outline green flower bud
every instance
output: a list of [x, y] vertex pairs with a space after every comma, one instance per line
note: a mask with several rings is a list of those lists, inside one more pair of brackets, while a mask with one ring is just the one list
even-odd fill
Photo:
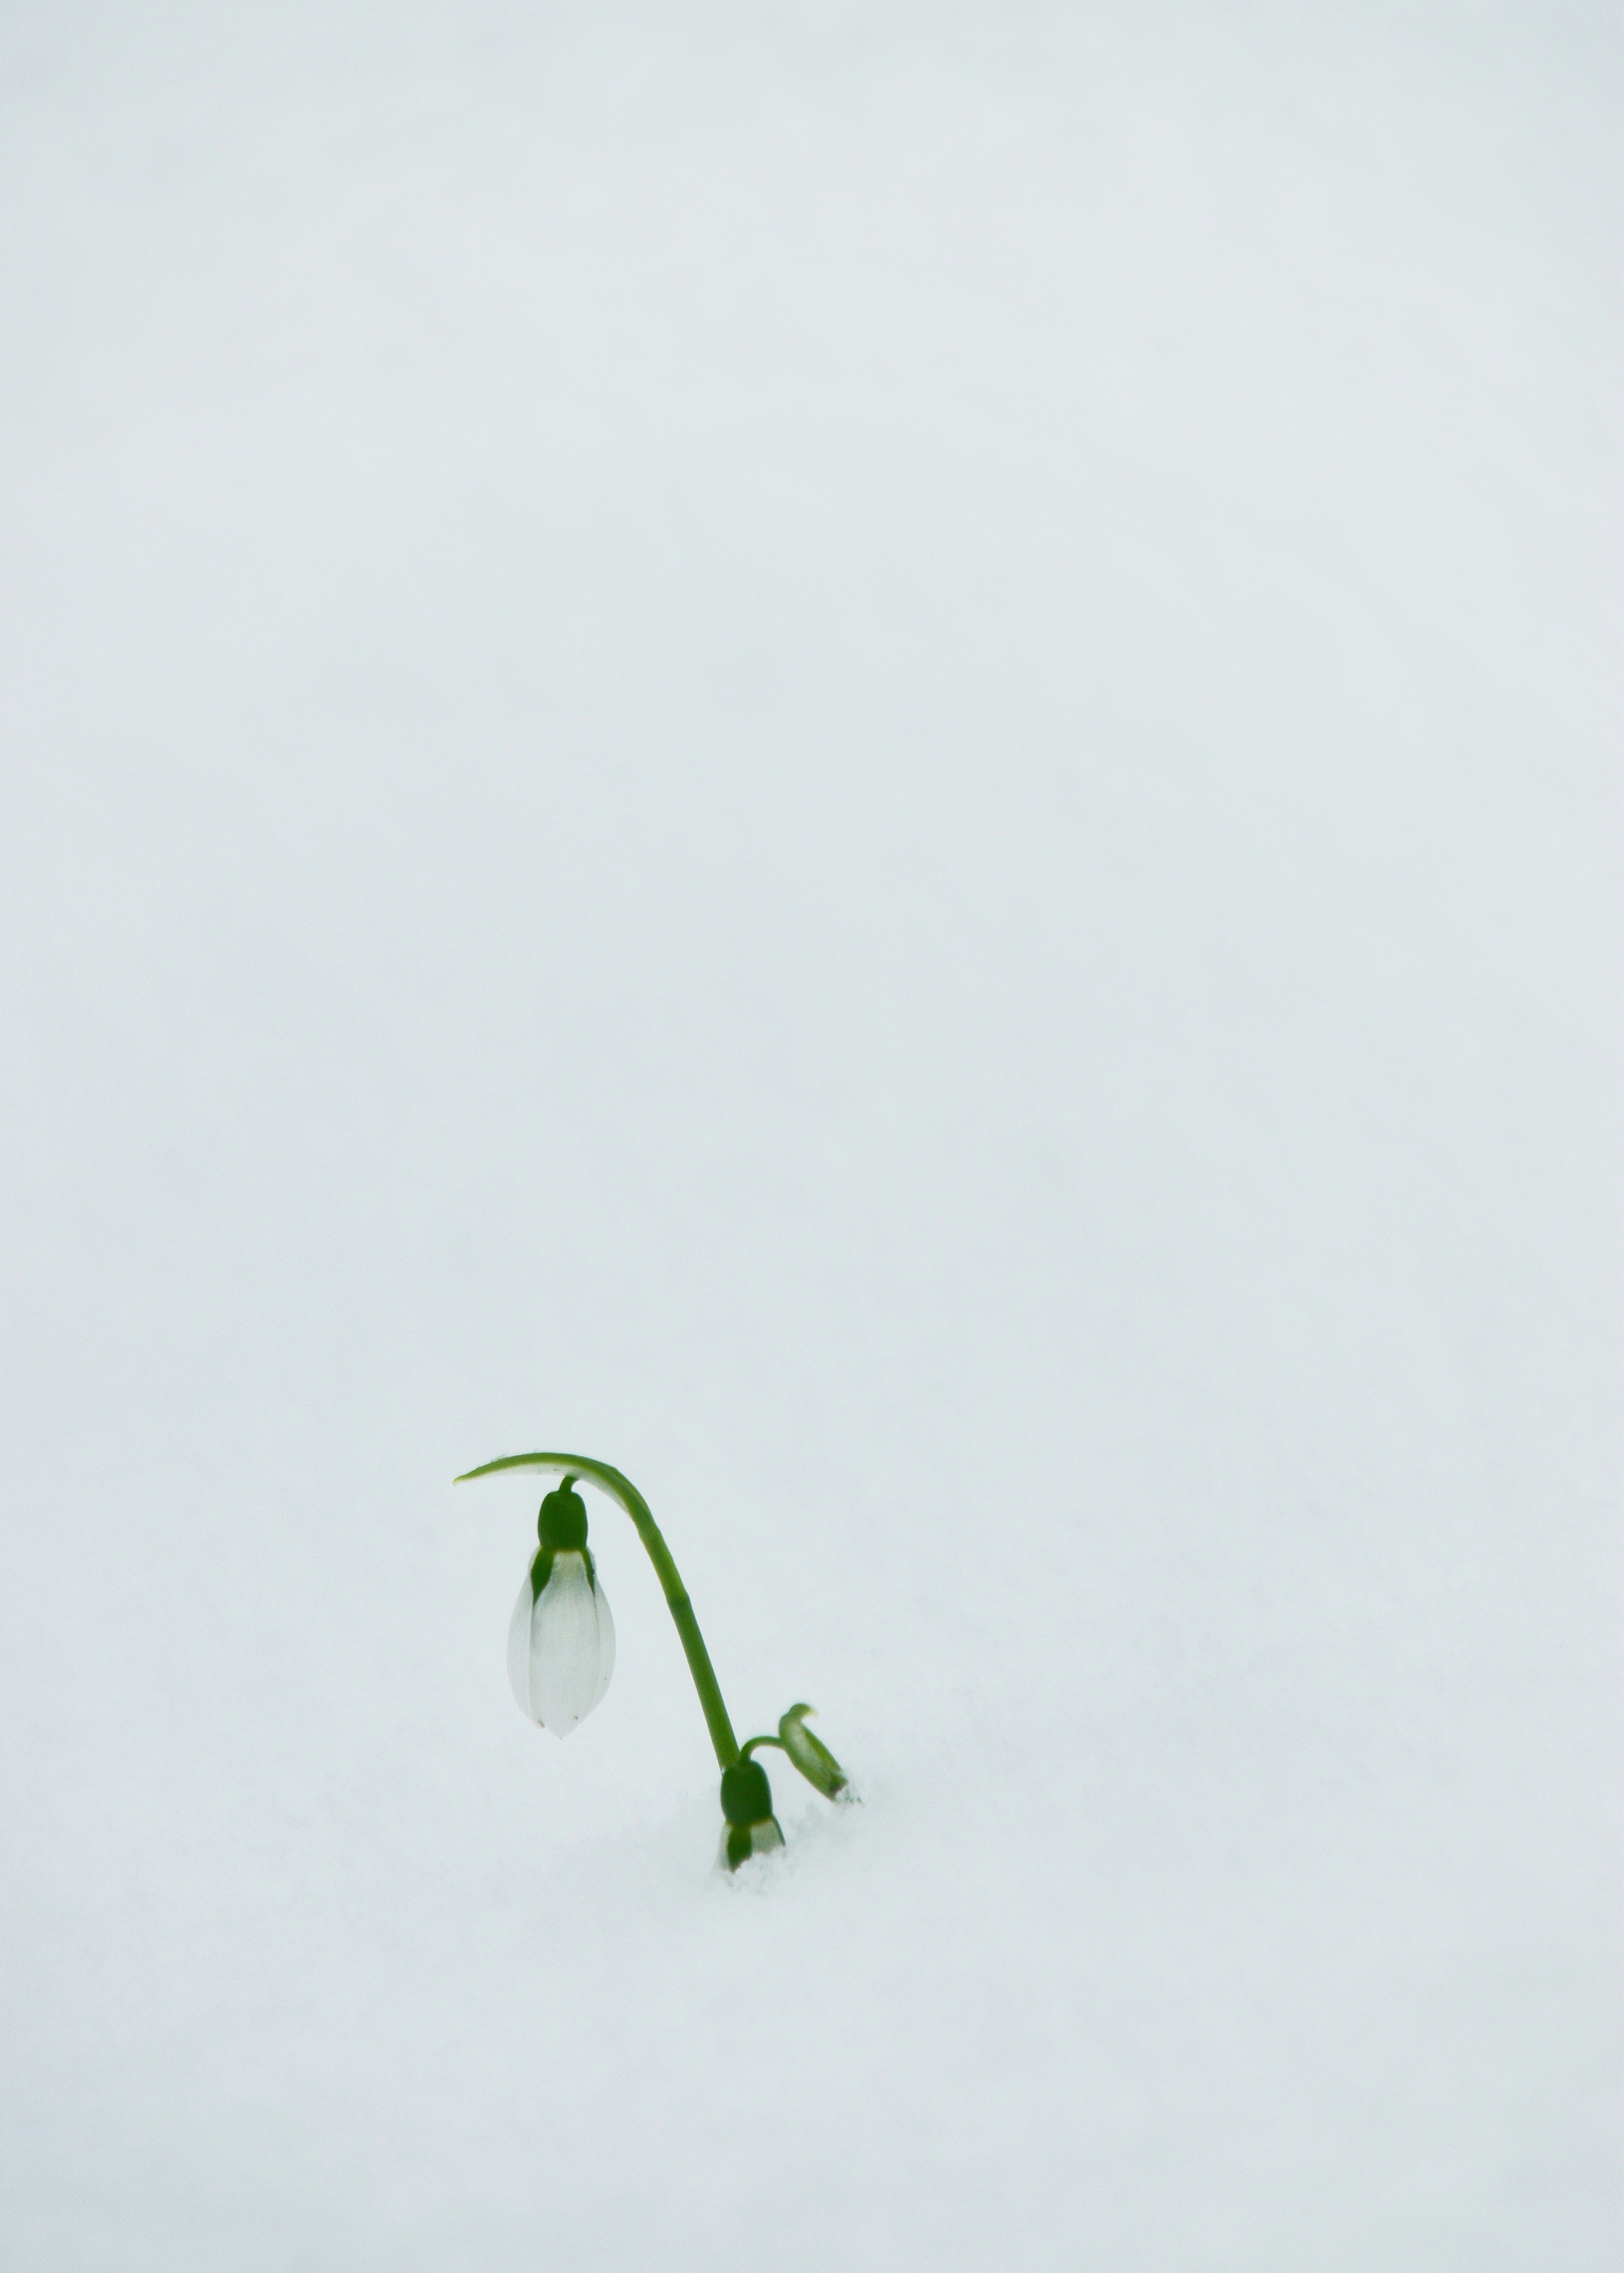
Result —
[[574, 1478], [567, 1476], [560, 1487], [545, 1497], [539, 1513], [538, 1527], [541, 1548], [553, 1550], [580, 1551], [585, 1549], [588, 1534], [587, 1513], [584, 1503], [574, 1489]]
[[778, 1738], [786, 1754], [803, 1776], [831, 1801], [849, 1791], [849, 1781], [833, 1755], [804, 1724], [806, 1717], [816, 1710], [810, 1705], [801, 1703], [792, 1707], [779, 1720]]
[[771, 1786], [765, 1771], [757, 1760], [741, 1759], [722, 1774], [720, 1789], [723, 1814], [730, 1824], [746, 1826], [772, 1815]]
[[769, 1778], [758, 1761], [742, 1758], [724, 1771], [721, 1779], [721, 1803], [726, 1822], [718, 1861], [732, 1872], [752, 1856], [784, 1846], [783, 1835], [771, 1811], [771, 1796]]

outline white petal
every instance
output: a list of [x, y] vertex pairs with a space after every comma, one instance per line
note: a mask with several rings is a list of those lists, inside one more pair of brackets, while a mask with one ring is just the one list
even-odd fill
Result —
[[555, 1556], [548, 1582], [536, 1602], [530, 1625], [529, 1691], [531, 1715], [557, 1736], [565, 1736], [590, 1712], [602, 1697], [613, 1669], [613, 1628], [605, 1602], [594, 1587], [583, 1553], [563, 1550]]
[[509, 1628], [508, 1645], [508, 1669], [511, 1690], [521, 1710], [531, 1720], [537, 1719], [530, 1703], [530, 1639], [534, 1599], [528, 1569], [516, 1598]]
[[590, 1713], [602, 1699], [609, 1684], [615, 1660], [616, 1637], [613, 1621], [606, 1598], [600, 1585], [595, 1585], [595, 1593], [598, 1612], [599, 1644], [599, 1668], [597, 1684], [590, 1703], [585, 1710]]

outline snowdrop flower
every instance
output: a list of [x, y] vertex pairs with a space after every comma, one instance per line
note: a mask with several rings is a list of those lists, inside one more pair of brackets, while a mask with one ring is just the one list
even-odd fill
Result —
[[544, 1501], [538, 1523], [540, 1546], [519, 1592], [508, 1632], [508, 1673], [515, 1699], [528, 1717], [561, 1739], [589, 1714], [605, 1693], [613, 1667], [615, 1643], [613, 1621], [586, 1544], [587, 1522], [584, 1506], [568, 1479]]
[[587, 1545], [587, 1512], [574, 1486], [583, 1478], [615, 1502], [630, 1519], [650, 1557], [676, 1627], [718, 1767], [724, 1827], [718, 1862], [728, 1870], [785, 1845], [765, 1770], [750, 1755], [763, 1745], [781, 1750], [819, 1792], [831, 1800], [851, 1796], [848, 1780], [831, 1753], [803, 1725], [812, 1707], [798, 1703], [780, 1718], [778, 1735], [756, 1735], [740, 1745], [693, 1606], [673, 1557], [646, 1501], [627, 1476], [605, 1462], [576, 1454], [545, 1452], [505, 1456], [464, 1473], [456, 1482], [521, 1470], [541, 1471], [563, 1481], [543, 1502], [538, 1526], [539, 1545], [513, 1611], [508, 1640], [508, 1674], [515, 1699], [528, 1718], [563, 1737], [594, 1708], [607, 1689], [615, 1657], [614, 1625]]
[[767, 1775], [758, 1762], [746, 1756], [725, 1770], [721, 1778], [721, 1804], [726, 1820], [718, 1861], [732, 1872], [752, 1856], [784, 1847], [783, 1834], [772, 1812], [771, 1788]]

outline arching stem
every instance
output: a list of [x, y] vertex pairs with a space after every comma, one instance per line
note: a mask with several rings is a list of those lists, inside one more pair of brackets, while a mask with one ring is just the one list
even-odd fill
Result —
[[631, 1519], [654, 1566], [680, 1636], [719, 1767], [725, 1770], [740, 1759], [741, 1752], [704, 1640], [678, 1568], [645, 1500], [626, 1476], [609, 1465], [579, 1455], [545, 1452], [507, 1457], [484, 1465], [454, 1480], [461, 1482], [509, 1470], [527, 1468], [590, 1481], [618, 1503]]

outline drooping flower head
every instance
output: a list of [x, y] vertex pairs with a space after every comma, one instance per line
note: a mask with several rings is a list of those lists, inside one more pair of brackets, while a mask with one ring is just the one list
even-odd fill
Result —
[[773, 1812], [769, 1777], [758, 1761], [748, 1757], [741, 1759], [723, 1772], [720, 1785], [722, 1810], [726, 1819], [718, 1860], [732, 1872], [752, 1856], [782, 1847], [786, 1842]]
[[600, 1702], [613, 1673], [615, 1643], [613, 1622], [587, 1544], [587, 1512], [568, 1475], [560, 1488], [545, 1497], [538, 1519], [538, 1549], [516, 1599], [508, 1636], [508, 1672], [514, 1695], [527, 1717], [562, 1738]]

